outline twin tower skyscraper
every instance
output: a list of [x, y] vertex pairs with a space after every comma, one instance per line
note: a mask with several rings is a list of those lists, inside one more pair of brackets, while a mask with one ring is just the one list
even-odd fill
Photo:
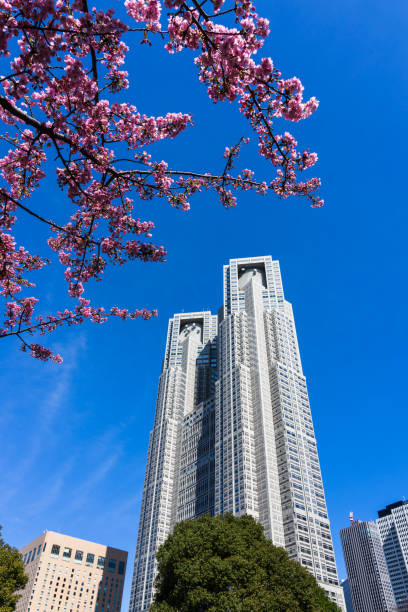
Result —
[[160, 378], [154, 423], [150, 436], [129, 612], [147, 611], [153, 599], [156, 570], [155, 553], [177, 522], [206, 514], [214, 515], [229, 513], [239, 516], [251, 513], [264, 527], [265, 535], [310, 571], [333, 600], [345, 611], [342, 590], [339, 586], [323, 486], [305, 379], [303, 374], [291, 304], [285, 300], [278, 261], [267, 256], [232, 260], [223, 270], [224, 294], [223, 305], [217, 316], [208, 311], [176, 314], [170, 319], [162, 371]]

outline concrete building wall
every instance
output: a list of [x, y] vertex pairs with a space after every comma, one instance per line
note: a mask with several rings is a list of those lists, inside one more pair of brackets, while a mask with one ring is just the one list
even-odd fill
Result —
[[17, 603], [16, 612], [120, 612], [128, 552], [51, 531], [46, 531], [42, 535], [25, 546], [21, 550], [29, 580]]

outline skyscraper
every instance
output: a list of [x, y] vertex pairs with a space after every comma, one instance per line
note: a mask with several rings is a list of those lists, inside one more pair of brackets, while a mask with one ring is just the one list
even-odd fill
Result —
[[387, 505], [385, 509], [379, 510], [378, 515], [377, 524], [382, 541], [384, 553], [396, 602], [400, 610], [404, 609], [408, 610], [408, 501], [400, 501], [395, 503]]
[[354, 612], [394, 612], [396, 607], [378, 528], [374, 522], [366, 521], [356, 521], [340, 532]]
[[107, 612], [120, 612], [128, 552], [52, 531], [45, 531], [42, 535], [22, 548], [21, 552], [29, 579], [16, 605], [16, 612]]
[[341, 581], [341, 585], [343, 589], [344, 598], [347, 612], [354, 612], [351, 595], [349, 582], [348, 578]]
[[155, 553], [176, 522], [205, 514], [231, 513], [237, 516], [251, 514], [263, 524], [266, 536], [276, 545], [285, 547], [290, 557], [297, 560], [316, 576], [319, 583], [344, 610], [343, 592], [339, 585], [305, 378], [302, 369], [292, 308], [284, 298], [279, 263], [268, 256], [232, 260], [224, 268], [224, 301], [217, 318], [208, 311], [177, 314], [170, 320], [162, 372], [160, 377], [154, 425], [150, 437], [130, 604], [131, 612], [147, 610], [152, 599], [155, 573]]

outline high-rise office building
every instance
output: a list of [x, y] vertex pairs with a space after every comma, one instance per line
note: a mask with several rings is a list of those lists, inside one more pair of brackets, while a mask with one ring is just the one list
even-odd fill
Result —
[[373, 522], [367, 521], [356, 521], [340, 532], [353, 606], [354, 612], [393, 612], [397, 609], [384, 555], [381, 539], [377, 525]]
[[233, 260], [224, 267], [224, 301], [217, 318], [209, 312], [178, 313], [170, 320], [162, 372], [160, 377], [154, 426], [150, 436], [130, 604], [130, 612], [146, 611], [152, 600], [156, 568], [155, 553], [177, 522], [204, 514], [232, 513], [236, 516], [251, 514], [264, 526], [265, 534], [275, 544], [286, 548], [291, 558], [299, 561], [312, 573], [334, 601], [344, 610], [343, 593], [338, 581], [329, 523], [305, 379], [302, 369], [292, 308], [285, 299], [281, 280], [279, 263], [268, 256]]
[[386, 508], [378, 512], [377, 524], [382, 541], [384, 553], [396, 602], [398, 606], [399, 610], [408, 610], [408, 501], [400, 501], [386, 506]]
[[120, 612], [128, 552], [51, 531], [46, 531], [42, 535], [20, 549], [29, 579], [16, 606], [16, 612]]
[[342, 580], [340, 584], [341, 584], [343, 591], [346, 609], [346, 612], [354, 612], [351, 596], [351, 595], [348, 577], [347, 579]]

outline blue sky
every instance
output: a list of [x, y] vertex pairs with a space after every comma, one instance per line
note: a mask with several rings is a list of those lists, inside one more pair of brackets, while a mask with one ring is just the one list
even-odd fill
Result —
[[[166, 264], [135, 264], [107, 272], [105, 282], [89, 289], [98, 304], [159, 308], [159, 318], [146, 322], [112, 322], [103, 326], [89, 325], [57, 331], [50, 341], [64, 356], [63, 366], [39, 363], [20, 353], [14, 340], [0, 342], [0, 518], [7, 540], [20, 547], [48, 528], [127, 549], [130, 553], [124, 609], [127, 605], [149, 431], [152, 421], [168, 319], [174, 312], [218, 308], [222, 298], [221, 271], [230, 258], [269, 254], [280, 260], [286, 298], [293, 303], [304, 369], [307, 379], [340, 576], [346, 575], [337, 531], [346, 524], [350, 509], [360, 519], [376, 518], [376, 510], [408, 494], [406, 436], [408, 426], [406, 391], [407, 212], [406, 197], [407, 3], [353, 0], [329, 3], [322, 0], [280, 0], [273, 3], [261, 0], [258, 11], [271, 19], [272, 33], [263, 54], [271, 56], [284, 75], [301, 77], [308, 95], [316, 95], [322, 105], [312, 118], [290, 128], [302, 144], [320, 154], [316, 172], [322, 177], [325, 207], [314, 211], [302, 199], [278, 200], [272, 196], [241, 195], [237, 209], [225, 211], [211, 192], [194, 198], [190, 213], [178, 212], [157, 201], [136, 206], [141, 217], [155, 221], [154, 240], [169, 249]], [[193, 112], [196, 124], [174, 141], [160, 144], [154, 154], [178, 168], [216, 170], [221, 167], [223, 149], [249, 131], [234, 106], [211, 104], [196, 77], [191, 55], [168, 56], [157, 41], [151, 50], [133, 40], [128, 65], [131, 78], [130, 99], [145, 113], [158, 114], [168, 111]], [[69, 303], [57, 264], [41, 274], [43, 309], [50, 312]], [[51, 177], [33, 201], [41, 212], [62, 219], [70, 208]], [[46, 237], [45, 229], [25, 218], [16, 231], [25, 246], [33, 246]], [[256, 158], [254, 142], [245, 149], [242, 165], [255, 168], [259, 176], [267, 176], [268, 167]], [[111, 3], [119, 11], [121, 2]]]

